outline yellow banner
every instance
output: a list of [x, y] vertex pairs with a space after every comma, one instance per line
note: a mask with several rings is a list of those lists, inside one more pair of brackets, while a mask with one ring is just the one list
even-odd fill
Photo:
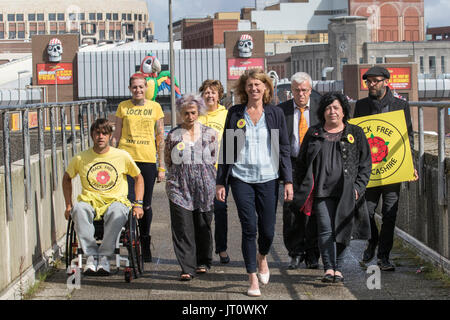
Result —
[[350, 123], [360, 126], [364, 131], [368, 140], [371, 149], [372, 159], [372, 173], [367, 188], [413, 180], [414, 176], [414, 167], [413, 163], [405, 118], [403, 110], [356, 118], [349, 120]]

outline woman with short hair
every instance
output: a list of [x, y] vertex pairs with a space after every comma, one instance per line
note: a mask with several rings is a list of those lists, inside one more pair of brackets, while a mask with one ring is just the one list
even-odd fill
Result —
[[206, 108], [202, 97], [188, 94], [177, 100], [177, 110], [183, 122], [169, 132], [165, 141], [165, 163], [167, 167], [166, 190], [169, 200], [171, 220], [172, 237], [175, 254], [182, 270], [179, 280], [188, 281], [194, 277], [194, 272], [199, 274], [207, 272], [212, 262], [212, 238], [211, 223], [213, 216], [213, 208], [215, 192], [217, 135], [216, 131], [198, 122], [198, 116], [206, 113]]

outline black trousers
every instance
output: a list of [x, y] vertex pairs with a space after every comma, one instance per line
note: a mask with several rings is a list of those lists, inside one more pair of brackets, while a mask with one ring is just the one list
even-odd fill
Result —
[[[377, 258], [388, 258], [393, 245], [394, 232], [399, 200], [401, 183], [389, 185], [371, 188], [367, 189], [365, 194], [370, 218], [371, 232], [370, 244], [378, 244], [378, 249]], [[380, 199], [382, 199], [382, 206], [381, 210], [382, 218], [382, 223], [380, 232], [379, 232], [376, 224], [374, 215]]]
[[194, 275], [196, 266], [205, 265], [209, 268], [212, 263], [212, 254], [213, 244], [211, 226], [213, 215], [213, 210], [206, 212], [199, 212], [198, 210], [190, 211], [170, 201], [170, 210], [172, 237], [176, 258], [181, 267], [182, 273]]
[[289, 206], [290, 202], [285, 202], [283, 205], [283, 240], [289, 256], [292, 257], [298, 256], [306, 253], [311, 254], [315, 254], [316, 258], [320, 256], [318, 244], [317, 227], [317, 219], [315, 214], [308, 216], [302, 213], [292, 211]]
[[[143, 209], [144, 213], [143, 217], [139, 220], [139, 229], [141, 237], [148, 237], [150, 234], [151, 225], [153, 214], [151, 205], [152, 203], [152, 196], [155, 182], [157, 175], [157, 169], [155, 163], [151, 163], [135, 162], [141, 171], [144, 181], [144, 189], [145, 187], [143, 202]], [[132, 203], [135, 199], [134, 184], [134, 180], [131, 176], [127, 176], [128, 184], [128, 198]]]
[[[320, 255], [318, 244], [317, 225], [317, 219], [315, 215], [307, 216], [305, 214], [298, 212], [294, 212], [289, 208], [290, 202], [283, 202], [283, 240], [289, 256], [292, 257], [298, 256], [306, 253], [315, 255], [317, 259]], [[294, 165], [297, 159], [295, 158], [291, 158], [291, 161]], [[295, 176], [295, 168], [293, 168], [293, 176]], [[298, 185], [294, 182], [294, 190]]]

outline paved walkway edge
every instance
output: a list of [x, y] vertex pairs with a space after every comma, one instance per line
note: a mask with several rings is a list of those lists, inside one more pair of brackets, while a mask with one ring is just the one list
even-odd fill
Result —
[[[395, 234], [401, 239], [423, 259], [431, 262], [435, 265], [441, 268], [446, 273], [450, 276], [450, 260], [440, 254], [427, 246], [412, 236], [408, 234], [399, 228], [395, 226]], [[381, 222], [381, 216], [376, 214], [377, 219]]]
[[23, 296], [36, 282], [36, 280], [40, 271], [45, 271], [58, 259], [62, 259], [65, 249], [66, 235], [63, 235], [57, 242], [53, 247], [44, 252], [39, 261], [34, 262], [28, 269], [23, 272], [21, 276], [9, 285], [4, 291], [0, 293], [0, 300], [22, 300]]

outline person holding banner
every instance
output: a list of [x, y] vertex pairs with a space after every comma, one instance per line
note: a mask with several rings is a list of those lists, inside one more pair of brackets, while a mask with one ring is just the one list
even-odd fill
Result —
[[[362, 259], [365, 264], [369, 262], [375, 257], [375, 251], [378, 245], [377, 259], [377, 263], [381, 270], [386, 271], [395, 271], [395, 265], [388, 259], [393, 245], [394, 230], [398, 207], [401, 183], [392, 184], [379, 186], [367, 189], [366, 194], [367, 207], [369, 211], [371, 230], [371, 238], [363, 255]], [[355, 107], [353, 118], [400, 110], [403, 110], [405, 117], [411, 151], [413, 150], [414, 142], [414, 138], [409, 105], [407, 101], [395, 97], [389, 87], [390, 72], [382, 66], [374, 66], [363, 75], [363, 79], [366, 83], [369, 91], [368, 97], [358, 100]], [[379, 233], [375, 220], [375, 211], [379, 202], [382, 197], [382, 206], [381, 210], [382, 218], [382, 225]], [[417, 170], [414, 170], [414, 181], [418, 179]]]
[[347, 122], [350, 114], [350, 108], [347, 98], [339, 92], [331, 92], [322, 96], [317, 113], [319, 124], [309, 128], [303, 140], [295, 166], [294, 182], [298, 186], [294, 191], [294, 198], [291, 204], [291, 211], [310, 216], [316, 215], [318, 235], [318, 243], [325, 273], [321, 282], [329, 283], [333, 282], [342, 283], [344, 279], [342, 270], [346, 249], [351, 239], [369, 239], [370, 233], [369, 217], [364, 197], [366, 186], [370, 178], [372, 161], [369, 144], [362, 128]]

